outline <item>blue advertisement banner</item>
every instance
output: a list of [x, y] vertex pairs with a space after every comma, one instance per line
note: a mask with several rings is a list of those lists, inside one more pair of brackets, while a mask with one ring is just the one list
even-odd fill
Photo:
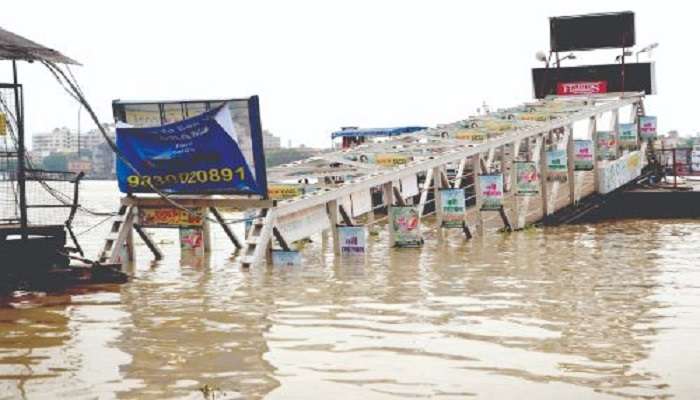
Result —
[[117, 145], [121, 153], [140, 174], [135, 173], [125, 162], [118, 158], [116, 170], [120, 191], [126, 193], [137, 193], [152, 192], [151, 185], [166, 193], [211, 194], [259, 194], [263, 195], [239, 146], [229, 109], [225, 104], [193, 117], [161, 126], [117, 128]]

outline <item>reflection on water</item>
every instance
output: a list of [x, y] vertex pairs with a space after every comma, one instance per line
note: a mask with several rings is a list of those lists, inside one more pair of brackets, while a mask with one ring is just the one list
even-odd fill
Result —
[[[59, 295], [23, 294], [7, 300], [0, 310], [0, 398], [204, 398], [198, 389], [205, 385], [219, 390], [217, 398], [273, 399], [344, 398], [385, 399], [422, 398], [694, 398], [700, 386], [695, 375], [700, 365], [700, 274], [698, 270], [700, 223], [696, 221], [631, 221], [530, 231], [466, 241], [456, 232], [427, 232], [424, 249], [389, 250], [385, 233], [371, 239], [369, 255], [363, 260], [336, 260], [327, 241], [319, 237], [304, 250], [306, 265], [296, 268], [259, 268], [243, 272], [224, 250], [204, 258], [186, 257], [181, 260], [174, 244], [162, 245], [168, 257], [160, 263], [151, 262], [143, 245], [138, 248], [140, 260], [130, 268], [135, 280], [125, 285]], [[111, 184], [91, 182], [84, 196], [105, 208], [111, 193], [97, 189]], [[85, 245], [95, 253], [102, 233], [91, 234]], [[216, 248], [227, 248], [225, 235], [216, 231]], [[176, 238], [175, 231], [158, 232], [165, 244]], [[78, 221], [86, 228], [92, 220]]]

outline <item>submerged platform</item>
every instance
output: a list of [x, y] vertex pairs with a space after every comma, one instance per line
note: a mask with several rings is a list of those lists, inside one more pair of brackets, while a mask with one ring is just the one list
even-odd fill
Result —
[[127, 281], [127, 276], [120, 271], [120, 265], [105, 265], [83, 262], [71, 264], [71, 257], [66, 246], [67, 234], [64, 225], [43, 225], [27, 227], [27, 238], [23, 240], [21, 236], [22, 230], [18, 224], [6, 224], [0, 226], [0, 294], [21, 288], [25, 289], [54, 290], [81, 283], [121, 283]]

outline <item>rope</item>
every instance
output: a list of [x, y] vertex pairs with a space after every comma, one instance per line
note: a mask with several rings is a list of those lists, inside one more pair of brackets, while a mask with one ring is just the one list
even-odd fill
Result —
[[[76, 80], [76, 83], [68, 77], [65, 72], [54, 63], [46, 60], [41, 60], [42, 64], [49, 70], [66, 92], [84, 107], [97, 127], [103, 137], [117, 157], [134, 173], [145, 182], [150, 189], [174, 208], [181, 210], [194, 217], [200, 217], [192, 211], [173, 200], [165, 193], [156, 187], [148, 180], [143, 179], [143, 176], [123, 154], [118, 148], [115, 142], [109, 137], [94, 111], [86, 99]], [[214, 218], [207, 217], [207, 221], [218, 223]]]
[[76, 234], [76, 237], [78, 237], [91, 231], [101, 225], [107, 221], [111, 220], [111, 219], [115, 216], [111, 215], [106, 218], [100, 221], [86, 229]]

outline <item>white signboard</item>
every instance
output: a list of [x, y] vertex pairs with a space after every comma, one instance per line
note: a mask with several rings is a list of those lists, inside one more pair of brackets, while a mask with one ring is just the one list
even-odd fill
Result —
[[351, 194], [352, 210], [352, 215], [354, 218], [367, 213], [372, 210], [372, 201], [371, 192], [368, 190], [365, 190], [357, 192]]
[[366, 232], [364, 227], [360, 226], [343, 226], [338, 228], [338, 234], [340, 245], [340, 250], [342, 255], [364, 255], [366, 251]]
[[405, 198], [417, 195], [419, 192], [418, 187], [417, 176], [415, 175], [408, 176], [410, 177], [400, 179], [401, 187], [401, 192], [404, 198]]
[[272, 250], [272, 261], [274, 266], [296, 266], [301, 265], [301, 256], [300, 252], [296, 251]]
[[700, 171], [700, 145], [697, 145], [693, 147], [691, 154], [691, 165], [693, 172]]
[[642, 153], [638, 150], [627, 154], [615, 161], [607, 162], [606, 166], [600, 169], [600, 175], [598, 191], [602, 194], [608, 193], [622, 186], [641, 175], [642, 163]]
[[325, 205], [320, 205], [314, 207], [279, 217], [277, 221], [277, 227], [280, 232], [286, 241], [292, 242], [309, 237], [318, 232], [330, 228], [330, 221], [327, 214]]

